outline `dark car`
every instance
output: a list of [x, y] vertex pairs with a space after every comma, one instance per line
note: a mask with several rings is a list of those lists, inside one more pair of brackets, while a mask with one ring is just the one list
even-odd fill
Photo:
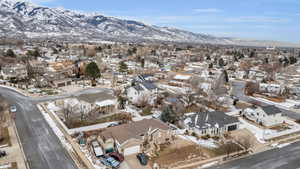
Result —
[[8, 154], [4, 151], [0, 151], [0, 158], [3, 157], [4, 157]]
[[120, 162], [123, 162], [124, 160], [124, 156], [121, 154], [116, 152], [112, 152], [108, 154], [110, 155], [109, 156], [114, 158], [115, 159]]
[[139, 153], [138, 155], [137, 153], [137, 159], [140, 161], [141, 165], [145, 165], [143, 166], [147, 165], [148, 161], [148, 156], [143, 153]]

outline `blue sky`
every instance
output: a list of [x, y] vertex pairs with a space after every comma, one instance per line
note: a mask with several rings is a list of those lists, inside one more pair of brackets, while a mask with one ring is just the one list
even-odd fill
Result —
[[98, 12], [105, 15], [142, 21], [148, 24], [152, 24], [160, 26], [169, 26], [183, 29], [195, 32], [211, 34], [216, 36], [235, 37], [251, 39], [288, 41], [293, 42], [300, 42], [300, 0], [30, 0], [38, 4], [53, 7], [59, 7], [88, 12]]

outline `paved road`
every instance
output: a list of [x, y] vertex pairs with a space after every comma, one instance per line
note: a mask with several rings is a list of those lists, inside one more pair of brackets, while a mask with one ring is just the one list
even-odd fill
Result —
[[226, 163], [222, 165], [214, 167], [208, 168], [211, 169], [296, 169], [300, 167], [300, 142], [297, 142], [286, 147], [279, 149], [275, 149], [267, 151], [251, 156], [241, 159]]
[[60, 141], [50, 127], [43, 117], [41, 113], [38, 109], [34, 102], [36, 100], [24, 96], [11, 90], [4, 88], [0, 88], [0, 92], [7, 100], [11, 104], [15, 104], [18, 110], [17, 114], [16, 123], [17, 128], [24, 150], [26, 156], [28, 160], [29, 165], [31, 169], [77, 169], [77, 167], [72, 159], [67, 152], [63, 147]]
[[[245, 95], [244, 92], [245, 82], [239, 81], [233, 81], [232, 84], [233, 89], [232, 91], [232, 95], [236, 96], [238, 98], [243, 101], [251, 103], [257, 103], [262, 106], [265, 106], [269, 104], [265, 103], [264, 103], [253, 99]], [[300, 113], [298, 113], [288, 110], [280, 108], [278, 109], [281, 109], [283, 115], [287, 116], [293, 119], [300, 120]]]

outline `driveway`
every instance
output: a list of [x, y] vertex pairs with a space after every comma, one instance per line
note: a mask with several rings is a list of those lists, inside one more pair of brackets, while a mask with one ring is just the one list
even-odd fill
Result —
[[151, 167], [149, 166], [142, 166], [136, 157], [136, 155], [131, 155], [133, 156], [126, 156], [125, 159], [125, 163], [127, 163], [128, 167], [131, 169], [151, 169]]

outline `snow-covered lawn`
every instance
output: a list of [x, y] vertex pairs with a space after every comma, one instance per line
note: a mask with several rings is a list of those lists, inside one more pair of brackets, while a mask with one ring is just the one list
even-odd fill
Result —
[[241, 118], [239, 119], [242, 124], [242, 125], [239, 127], [248, 129], [257, 139], [260, 143], [266, 143], [265, 140], [266, 140], [282, 136], [287, 135], [298, 132], [300, 131], [300, 125], [290, 120], [286, 120], [286, 123], [288, 123], [290, 129], [282, 130], [284, 131], [279, 131], [267, 129], [260, 128], [256, 126]]
[[239, 119], [242, 124], [241, 123], [240, 128], [245, 128], [249, 130], [254, 136], [255, 134], [255, 136], [260, 143], [266, 143], [265, 140], [265, 136], [268, 134], [269, 135], [273, 133], [277, 133], [276, 132], [275, 130], [265, 129], [260, 128], [252, 124], [251, 124], [245, 120], [241, 118]]
[[300, 103], [300, 101], [292, 100], [287, 99], [285, 102], [280, 103], [271, 101], [263, 98], [255, 97], [251, 97], [251, 98], [261, 102], [277, 106], [278, 107], [284, 109], [288, 109], [288, 110], [293, 108], [295, 105], [299, 105]]
[[179, 135], [180, 138], [191, 141], [203, 147], [210, 148], [218, 148], [218, 146], [213, 139], [203, 140], [205, 139], [197, 139], [196, 137], [192, 136], [183, 135]]

